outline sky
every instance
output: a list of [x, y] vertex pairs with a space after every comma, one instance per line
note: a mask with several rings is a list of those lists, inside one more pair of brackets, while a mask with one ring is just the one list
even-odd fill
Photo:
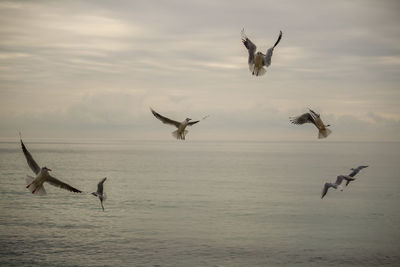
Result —
[[[400, 141], [400, 1], [217, 1], [213, 0], [173, 1], [11, 1], [0, 1], [0, 138], [17, 138], [20, 130], [25, 138], [88, 138], [151, 140], [171, 140], [173, 128], [158, 121], [150, 112], [149, 107], [168, 117], [180, 121], [186, 118], [198, 119], [211, 115], [189, 129], [188, 140], [301, 141], [316, 141], [318, 130], [311, 124], [299, 126], [290, 124], [289, 117], [305, 113], [309, 107], [320, 113], [323, 121], [331, 126], [332, 134], [324, 142], [347, 141]], [[252, 77], [247, 64], [248, 54], [240, 39], [242, 27], [260, 51], [265, 51], [274, 44], [281, 29], [284, 37], [275, 49], [271, 65], [264, 76]]]

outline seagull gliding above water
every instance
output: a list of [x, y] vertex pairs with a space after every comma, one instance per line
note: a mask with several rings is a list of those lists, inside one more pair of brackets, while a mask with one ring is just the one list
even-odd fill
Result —
[[155, 117], [165, 124], [167, 124], [175, 126], [177, 128], [179, 128], [176, 131], [172, 132], [172, 135], [177, 139], [185, 140], [185, 137], [188, 132], [188, 131], [184, 129], [188, 126], [191, 126], [199, 122], [199, 120], [195, 121], [191, 121], [191, 119], [190, 118], [186, 118], [184, 121], [180, 122], [173, 120], [163, 116], [152, 109], [150, 108], [151, 111]]
[[104, 193], [103, 192], [103, 185], [107, 178], [106, 177], [104, 178], [98, 183], [97, 192], [94, 192], [91, 194], [99, 198], [101, 205], [101, 206], [104, 212], [104, 209], [103, 202], [106, 198], [106, 194]]
[[26, 180], [27, 184], [26, 188], [28, 188], [32, 194], [45, 195], [46, 191], [43, 185], [44, 181], [54, 186], [73, 192], [77, 193], [81, 193], [83, 192], [53, 177], [49, 173], [50, 169], [46, 167], [39, 168], [39, 165], [35, 161], [32, 156], [23, 143], [22, 139], [20, 139], [21, 146], [26, 159], [29, 166], [34, 173], [35, 173], [36, 177], [34, 177], [27, 175]]

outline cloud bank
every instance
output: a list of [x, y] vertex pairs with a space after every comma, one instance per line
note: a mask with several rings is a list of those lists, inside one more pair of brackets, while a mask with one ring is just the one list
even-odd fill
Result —
[[[124, 1], [71, 1], [56, 4], [50, 1], [2, 1], [0, 7], [0, 137], [13, 137], [20, 130], [33, 137], [83, 137], [148, 139], [169, 139], [170, 129], [151, 117], [149, 106], [180, 121], [187, 116], [197, 118], [212, 115], [190, 132], [193, 139], [290, 140], [313, 140], [317, 132], [311, 125], [298, 127], [289, 124], [288, 117], [299, 114], [310, 107], [319, 111], [324, 119], [333, 125], [329, 141], [359, 140], [364, 141], [399, 141], [400, 101], [400, 38], [399, 19], [400, 4], [396, 1], [339, 1], [328, 3], [313, 1], [294, 2], [254, 1], [244, 3], [240, 1], [170, 1], [163, 3]], [[280, 29], [284, 33], [282, 41], [276, 49], [267, 75], [259, 78], [252, 77], [247, 68], [247, 52], [240, 40], [240, 31], [244, 26], [250, 38], [264, 51], [272, 45]]]

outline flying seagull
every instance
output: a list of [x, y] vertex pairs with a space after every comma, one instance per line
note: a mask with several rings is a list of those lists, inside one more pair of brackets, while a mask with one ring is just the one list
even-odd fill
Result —
[[165, 124], [169, 124], [174, 126], [179, 129], [175, 130], [177, 131], [172, 132], [172, 135], [177, 139], [185, 140], [185, 137], [188, 132], [188, 131], [184, 129], [188, 126], [191, 126], [199, 122], [199, 120], [195, 121], [191, 121], [191, 119], [190, 118], [186, 118], [183, 122], [179, 122], [168, 118], [163, 116], [152, 109], [150, 108], [151, 111], [155, 117]]
[[28, 188], [32, 194], [45, 195], [46, 191], [43, 185], [44, 181], [54, 186], [71, 191], [77, 193], [82, 193], [83, 192], [53, 177], [49, 173], [50, 169], [46, 167], [40, 168], [31, 155], [23, 143], [22, 139], [20, 139], [22, 149], [28, 164], [32, 171], [35, 173], [36, 177], [34, 177], [27, 175], [26, 180], [27, 184], [26, 188]]
[[94, 192], [91, 194], [99, 198], [101, 205], [101, 206], [104, 212], [104, 209], [103, 202], [106, 198], [106, 194], [104, 193], [103, 192], [103, 185], [107, 178], [106, 177], [102, 179], [98, 184], [97, 188], [97, 192]]
[[341, 182], [342, 184], [343, 179], [345, 179], [346, 178], [342, 175], [338, 175], [336, 180], [335, 183], [326, 182], [324, 185], [322, 192], [321, 199], [327, 194], [329, 188], [331, 188], [331, 187], [336, 189], [338, 188], [342, 189]]
[[282, 32], [281, 30], [277, 40], [273, 46], [267, 50], [266, 55], [259, 51], [256, 54], [256, 49], [257, 49], [256, 45], [248, 38], [244, 32], [244, 29], [242, 29], [241, 34], [243, 43], [247, 49], [249, 53], [248, 63], [250, 71], [252, 72], [252, 75], [259, 76], [266, 74], [266, 70], [263, 66], [268, 67], [271, 65], [271, 60], [273, 53], [274, 49], [278, 44], [280, 41], [282, 37]]
[[347, 187], [350, 182], [355, 180], [356, 178], [352, 178], [360, 172], [359, 171], [363, 169], [363, 168], [367, 168], [369, 166], [360, 165], [362, 166], [360, 166], [356, 168], [351, 168], [352, 172], [347, 176], [350, 178], [351, 178], [353, 179], [347, 179], [346, 185]]
[[319, 114], [310, 109], [309, 108], [309, 112], [303, 114], [297, 117], [289, 117], [290, 121], [294, 124], [298, 124], [311, 123], [315, 125], [319, 131], [318, 137], [319, 139], [324, 138], [326, 138], [331, 132], [331, 130], [327, 128], [331, 125], [325, 125], [322, 121]]

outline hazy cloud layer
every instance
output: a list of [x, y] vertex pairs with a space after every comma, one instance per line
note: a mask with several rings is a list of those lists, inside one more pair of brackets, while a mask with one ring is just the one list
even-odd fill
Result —
[[[328, 140], [400, 140], [400, 28], [400, 4], [396, 1], [337, 1], [328, 3], [317, 1], [169, 1], [68, 1], [61, 3], [49, 1], [2, 1], [0, 7], [0, 137], [13, 137], [19, 129], [33, 137], [104, 137], [142, 139], [168, 139], [172, 129], [156, 121], [149, 111], [149, 106], [166, 115], [181, 121], [187, 116], [195, 119], [210, 114], [209, 118], [193, 128], [190, 134], [192, 139], [310, 140], [316, 137], [316, 130], [310, 125], [300, 127], [289, 124], [288, 117], [300, 114], [310, 107], [322, 113], [322, 118], [332, 124], [333, 133]], [[247, 52], [240, 40], [240, 31], [243, 27], [259, 49], [265, 50], [273, 44], [280, 30], [284, 33], [282, 41], [275, 51], [271, 67], [263, 77], [252, 77], [247, 66]]]

